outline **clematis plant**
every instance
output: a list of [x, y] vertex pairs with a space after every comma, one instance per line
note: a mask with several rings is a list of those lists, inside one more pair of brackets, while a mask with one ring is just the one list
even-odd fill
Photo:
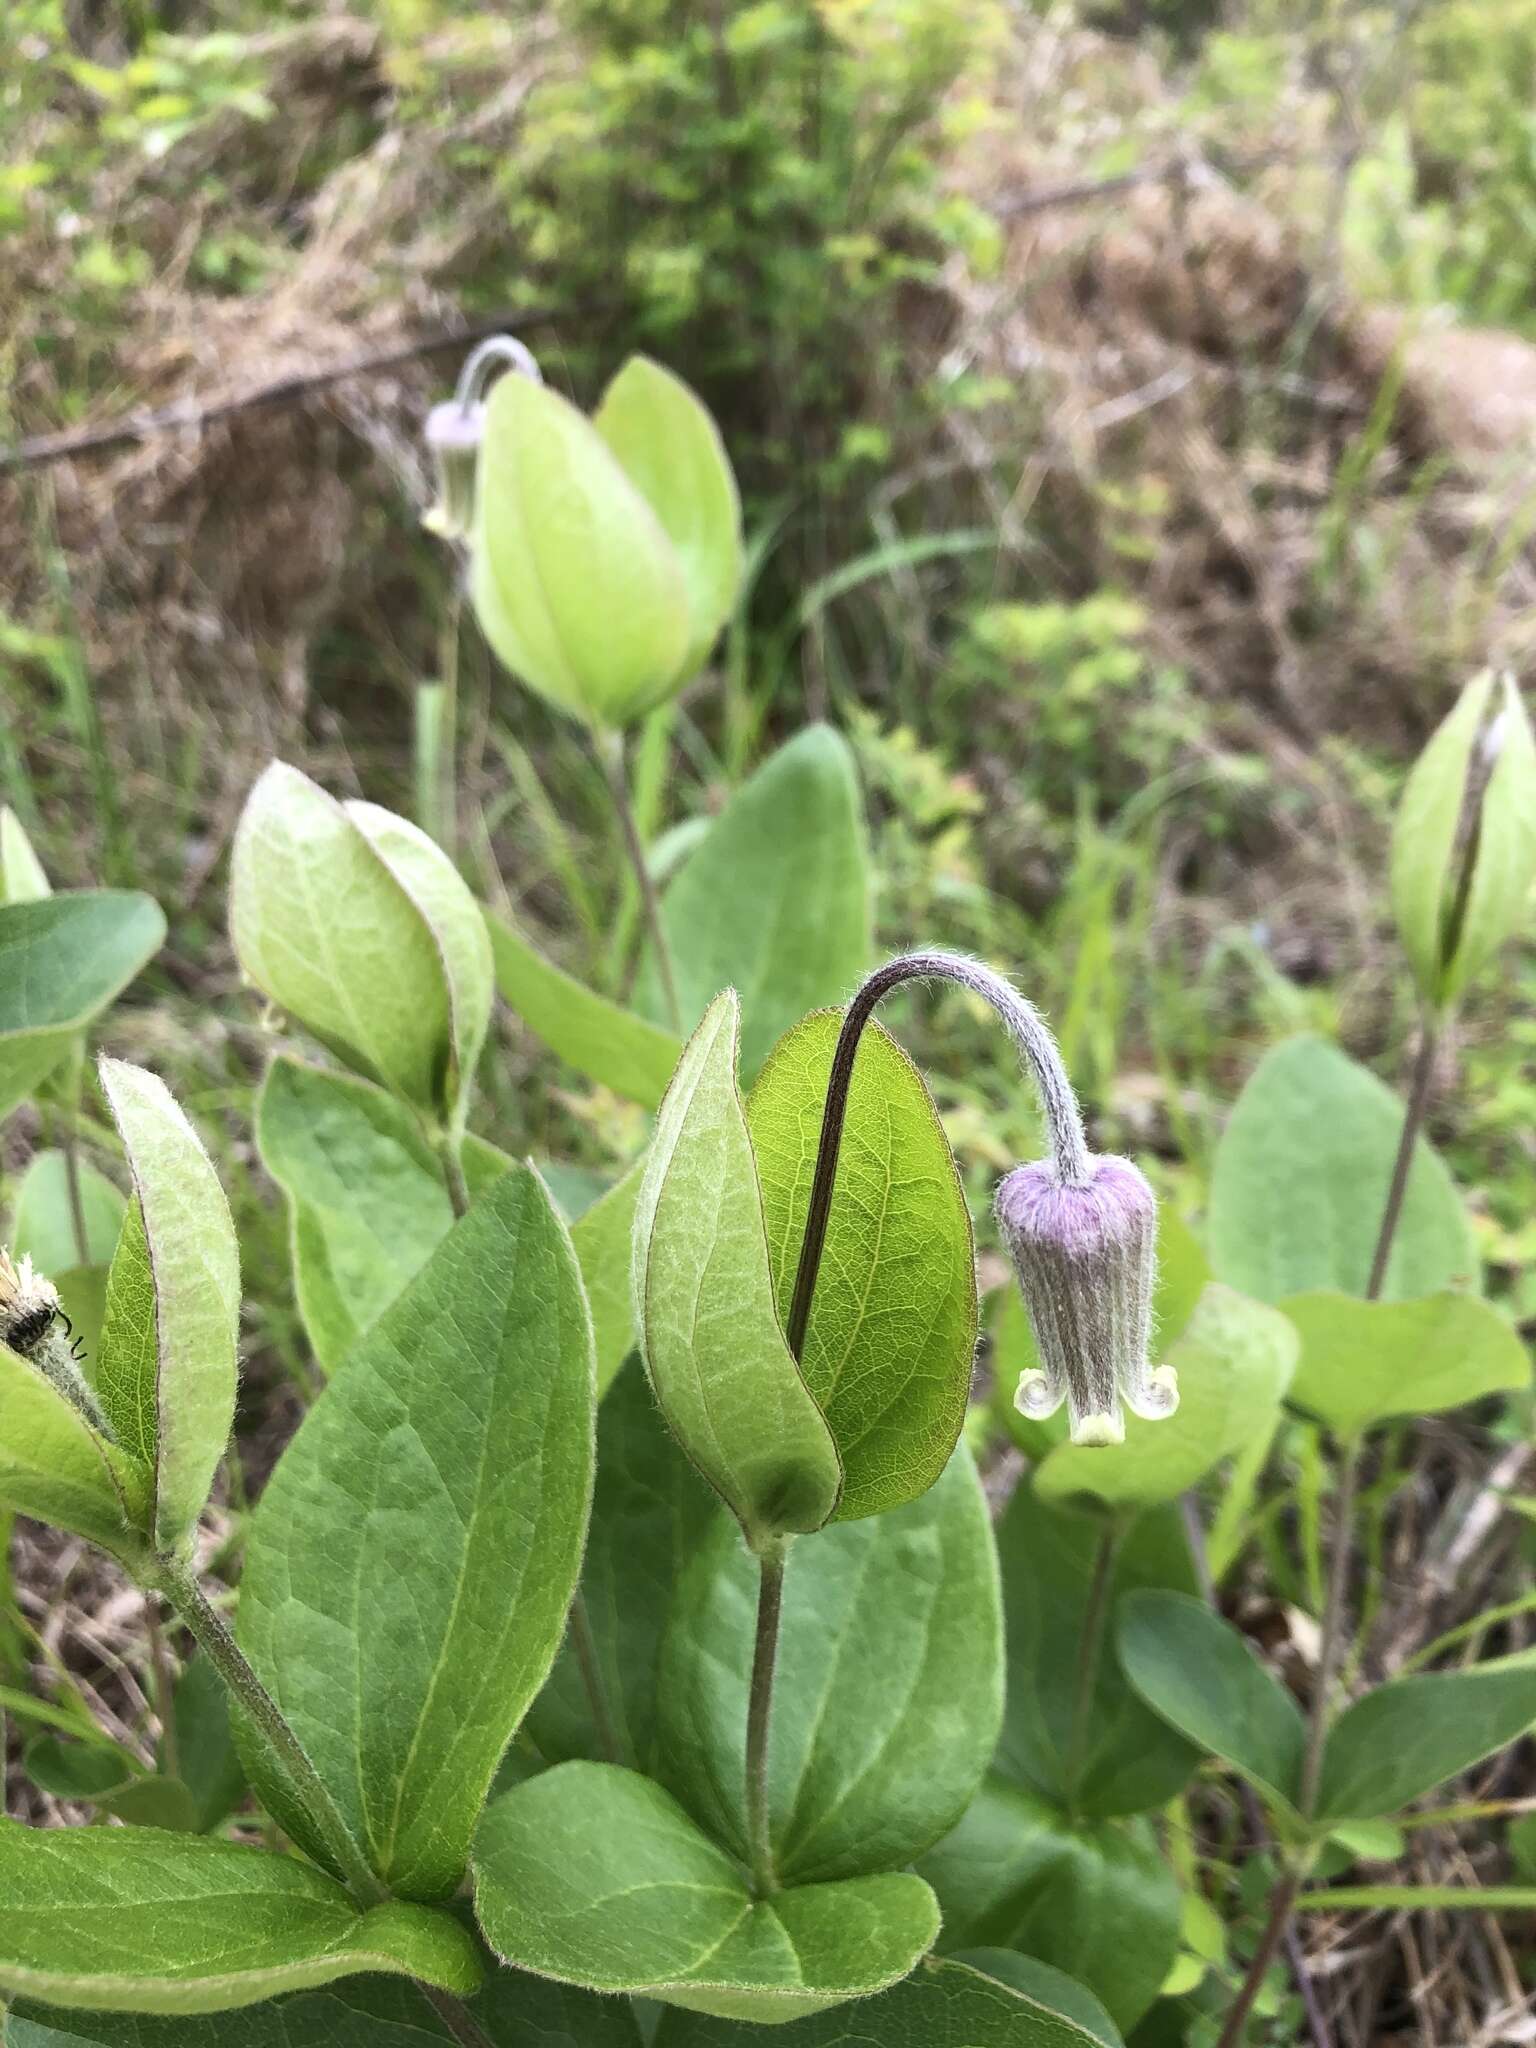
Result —
[[500, 378], [484, 407], [471, 541], [470, 592], [481, 627], [498, 657], [526, 686], [593, 729], [623, 729], [674, 695], [700, 670], [735, 603], [742, 576], [741, 512], [737, 488], [718, 430], [704, 406], [678, 378], [648, 358], [635, 356], [615, 375], [592, 418], [530, 375]]

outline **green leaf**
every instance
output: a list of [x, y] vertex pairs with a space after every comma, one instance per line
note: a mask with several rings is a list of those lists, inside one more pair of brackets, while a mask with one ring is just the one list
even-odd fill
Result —
[[683, 1017], [699, 1015], [722, 988], [738, 989], [743, 1013], [741, 1063], [743, 1078], [750, 1083], [778, 1039], [810, 1009], [843, 1002], [868, 964], [871, 949], [870, 890], [863, 813], [853, 758], [846, 742], [825, 725], [808, 728], [771, 757], [737, 792], [666, 891], [662, 909]]
[[[801, 1359], [802, 1375], [825, 1417], [845, 1469], [837, 1520], [883, 1512], [923, 1493], [944, 1469], [964, 1423], [978, 1329], [974, 1247], [970, 1218], [951, 1150], [927, 1088], [916, 1068], [889, 1035], [875, 1025], [864, 1033], [856, 1059], [824, 1253]], [[746, 1112], [760, 1179], [774, 1285], [781, 1319], [789, 1318], [840, 1012], [820, 1012], [803, 1020], [774, 1048], [752, 1092]]]
[[230, 1435], [235, 1409], [240, 1278], [234, 1226], [219, 1180], [193, 1127], [159, 1078], [124, 1062], [103, 1057], [99, 1076], [127, 1155], [134, 1191], [109, 1276], [96, 1390], [119, 1442], [153, 1471], [153, 1541], [164, 1554], [183, 1550], [196, 1528]]
[[474, 1945], [455, 1920], [427, 1909], [393, 1901], [362, 1914], [337, 1882], [293, 1858], [207, 1838], [139, 1828], [35, 1829], [0, 1821], [0, 1990], [57, 2004], [83, 2004], [104, 2010], [176, 2013], [214, 2013], [363, 1971], [407, 1974], [456, 1992], [473, 1991], [480, 1978]]
[[715, 1000], [685, 1051], [659, 1114], [635, 1215], [633, 1287], [647, 1369], [664, 1413], [690, 1458], [736, 1514], [751, 1542], [821, 1527], [837, 1504], [842, 1474], [832, 1436], [788, 1349], [777, 1317], [760, 1189], [746, 1118], [736, 1082], [738, 999], [730, 990]]
[[[173, 1697], [178, 1769], [192, 1799], [196, 1828], [205, 1833], [217, 1827], [243, 1803], [247, 1789], [246, 1776], [235, 1745], [228, 1693], [213, 1664], [203, 1655], [194, 1655], [179, 1675]], [[162, 1749], [162, 1769], [166, 1760]]]
[[1001, 1778], [990, 1778], [955, 1830], [923, 1858], [919, 1868], [940, 1899], [947, 1952], [995, 1945], [1041, 1959], [1089, 1987], [1121, 2029], [1130, 2029], [1156, 1998], [1178, 1947], [1180, 1894], [1149, 1823], [1069, 1822], [1054, 1808]]
[[165, 936], [165, 921], [157, 903], [139, 892], [102, 890], [70, 893], [0, 906], [0, 1117], [26, 1097], [67, 1054], [79, 1033], [129, 984], [158, 950]]
[[692, 635], [679, 675], [685, 682], [700, 670], [734, 606], [743, 573], [741, 508], [735, 480], [715, 421], [686, 384], [646, 357], [632, 356], [608, 386], [592, 423], [657, 517], [677, 554], [687, 586]]
[[[476, 1817], [501, 1755], [552, 1664], [577, 1576], [591, 1492], [593, 1421], [591, 1334], [570, 1239], [536, 1174], [517, 1165], [483, 1195], [385, 1315], [368, 1331], [312, 1408], [269, 1483], [253, 1518], [238, 1621], [241, 1643], [297, 1732], [379, 1875], [403, 1896], [445, 1897], [458, 1885]], [[253, 1775], [299, 1840], [309, 1833], [253, 1754]]]
[[1127, 1414], [1124, 1444], [1085, 1448], [1065, 1443], [1050, 1452], [1036, 1472], [1036, 1485], [1043, 1500], [1058, 1501], [1083, 1493], [1117, 1508], [1144, 1507], [1172, 1500], [1261, 1432], [1273, 1428], [1294, 1367], [1298, 1346], [1295, 1330], [1280, 1312], [1216, 1284], [1207, 1289], [1182, 1338], [1165, 1354], [1179, 1374], [1180, 1405], [1172, 1417], [1151, 1423]]
[[[663, 1634], [674, 1592], [718, 1512], [718, 1502], [690, 1465], [661, 1419], [638, 1357], [631, 1357], [614, 1382], [598, 1416], [596, 1485], [580, 1587], [616, 1759], [652, 1771], [656, 1760], [656, 1676]], [[524, 1729], [547, 1762], [579, 1757], [613, 1760], [595, 1725], [574, 1647], [568, 1640], [544, 1690], [531, 1710]], [[733, 1540], [740, 1547], [734, 1522], [725, 1521]]]
[[486, 911], [485, 920], [493, 951], [497, 989], [525, 1026], [583, 1076], [650, 1110], [659, 1105], [682, 1049], [675, 1035], [597, 994], [547, 960], [513, 925]]
[[[787, 1561], [769, 1762], [770, 1823], [776, 1872], [786, 1883], [803, 1884], [903, 1867], [954, 1825], [974, 1793], [996, 1744], [1002, 1709], [1002, 1626], [996, 1562], [986, 1503], [969, 1452], [962, 1447], [930, 1492], [888, 1515], [835, 1527], [791, 1550]], [[723, 1515], [678, 1584], [662, 1655], [658, 1755], [663, 1779], [716, 1840], [746, 1857], [745, 1740], [758, 1582], [757, 1565]]]
[[[333, 1371], [353, 1345], [399, 1295], [453, 1226], [454, 1217], [441, 1166], [409, 1110], [385, 1092], [365, 1081], [280, 1056], [269, 1067], [257, 1101], [257, 1137], [264, 1164], [288, 1197], [298, 1303], [317, 1358], [326, 1372]], [[464, 1145], [463, 1166], [472, 1197], [499, 1178], [511, 1162], [495, 1148], [471, 1137]]]
[[1351, 1705], [1331, 1729], [1324, 1754], [1318, 1810], [1322, 1819], [1361, 1819], [1397, 1813], [1413, 1800], [1524, 1734], [1536, 1720], [1536, 1668], [1508, 1664], [1401, 1679], [1378, 1687]]
[[[1069, 1423], [1065, 1408], [1041, 1422], [1025, 1416], [1014, 1406], [1018, 1383], [1025, 1372], [1039, 1369], [1040, 1360], [1019, 1287], [1012, 1276], [988, 1298], [987, 1316], [994, 1384], [993, 1405], [1015, 1443], [1036, 1461], [1067, 1438]], [[1157, 1274], [1153, 1306], [1154, 1363], [1162, 1363], [1187, 1328], [1211, 1275], [1200, 1241], [1166, 1200], [1158, 1206]]]
[[625, 726], [668, 697], [690, 677], [683, 669], [693, 635], [687, 578], [661, 523], [589, 420], [559, 394], [523, 375], [500, 378], [487, 402], [469, 586], [481, 627], [497, 656], [525, 685], [586, 724]]
[[[1393, 831], [1391, 885], [1394, 912], [1421, 994], [1435, 1008], [1451, 1002], [1524, 920], [1536, 874], [1536, 741], [1519, 691], [1511, 677], [1487, 671], [1473, 678], [1416, 763], [1404, 790]], [[1493, 720], [1497, 720], [1501, 746], [1477, 810], [1475, 855], [1464, 903], [1457, 900], [1463, 861], [1459, 841], [1464, 803], [1479, 741]]]
[[9, 805], [0, 805], [0, 905], [45, 899], [53, 893], [43, 866], [14, 810]]
[[1263, 1666], [1244, 1637], [1197, 1599], [1173, 1592], [1146, 1590], [1130, 1594], [1119, 1606], [1117, 1637], [1122, 1669], [1149, 1705], [1192, 1743], [1227, 1762], [1284, 1808], [1294, 1809], [1299, 1796], [1306, 1727], [1293, 1698]]
[[[338, 1981], [321, 1990], [296, 1993], [214, 2018], [168, 2018], [60, 2010], [29, 2003], [13, 2008], [9, 2017], [8, 2048], [429, 2048], [458, 2039], [434, 2012], [420, 1986], [387, 1977], [369, 1976]], [[495, 2048], [640, 2048], [640, 2036], [628, 2004], [503, 1969], [494, 1973], [484, 1990], [468, 2002], [468, 2009]]]
[[580, 1266], [594, 1329], [598, 1398], [601, 1402], [637, 1340], [630, 1272], [634, 1220], [646, 1166], [643, 1157], [572, 1224], [572, 1240]]
[[[1363, 1295], [1403, 1126], [1404, 1106], [1380, 1081], [1326, 1041], [1306, 1035], [1277, 1046], [1260, 1063], [1240, 1097], [1217, 1149], [1210, 1196], [1209, 1249], [1218, 1278], [1265, 1301], [1277, 1302], [1297, 1293], [1332, 1288]], [[1422, 1138], [1417, 1146], [1382, 1293], [1388, 1300], [1478, 1286], [1478, 1262], [1465, 1210], [1445, 1165]]]
[[[977, 1962], [934, 1958], [897, 1986], [870, 2000], [794, 2023], [774, 2036], [774, 2048], [1121, 2048], [1119, 2037], [1077, 1986], [1061, 1984], [1057, 1972], [989, 1952]], [[750, 2048], [756, 2037], [746, 2027], [671, 2011], [666, 2014], [654, 2048]]]
[[382, 1084], [427, 1119], [447, 1119], [454, 1093], [456, 1030], [449, 980], [437, 938], [413, 896], [349, 810], [296, 770], [276, 761], [258, 778], [242, 813], [233, 848], [230, 893], [231, 934], [243, 972], [258, 988], [354, 1070]]
[[929, 1887], [907, 1873], [791, 1888], [754, 1902], [736, 1863], [702, 1833], [665, 1790], [633, 1772], [580, 1761], [564, 1764], [500, 1797], [485, 1813], [475, 1844], [476, 1912], [492, 1948], [515, 1965], [602, 1991], [636, 1993], [724, 2016], [760, 2022], [787, 2019], [878, 1990], [910, 1971], [938, 1932], [938, 1916]]
[[1501, 1314], [1476, 1297], [1448, 1292], [1403, 1303], [1364, 1302], [1332, 1291], [1291, 1296], [1280, 1305], [1300, 1333], [1301, 1355], [1288, 1397], [1342, 1436], [1351, 1436], [1391, 1417], [1427, 1415], [1472, 1402], [1492, 1392], [1528, 1386], [1531, 1378], [1531, 1362], [1516, 1332]]
[[436, 842], [412, 822], [367, 802], [348, 801], [342, 807], [412, 902], [436, 944], [447, 989], [450, 1024], [450, 1069], [446, 1082], [445, 1121], [460, 1131], [475, 1068], [487, 1034], [494, 995], [494, 969], [490, 943], [480, 908], [449, 857]]
[[80, 1204], [85, 1226], [84, 1260], [77, 1241], [66, 1157], [61, 1150], [42, 1150], [33, 1155], [16, 1194], [8, 1239], [14, 1256], [30, 1255], [36, 1270], [47, 1275], [58, 1290], [64, 1310], [82, 1344], [88, 1371], [99, 1350], [107, 1273], [121, 1227], [125, 1200], [116, 1186], [87, 1161], [78, 1162]]
[[1144, 1513], [1121, 1538], [1102, 1516], [1085, 1515], [1042, 1500], [1026, 1479], [1015, 1489], [997, 1529], [1008, 1651], [1007, 1703], [997, 1762], [1000, 1770], [1062, 1807], [1093, 1817], [1135, 1813], [1165, 1804], [1182, 1790], [1200, 1755], [1145, 1705], [1123, 1676], [1111, 1650], [1099, 1657], [1084, 1728], [1076, 1734], [1082, 1632], [1101, 1538], [1115, 1546], [1107, 1596], [1110, 1615], [1125, 1593], [1147, 1586], [1193, 1592], [1197, 1586], [1179, 1510], [1170, 1504]]
[[124, 1454], [96, 1435], [79, 1410], [59, 1393], [41, 1373], [0, 1344], [0, 1505], [81, 1534], [132, 1564], [144, 1561], [141, 1532], [150, 1520], [147, 1473]]

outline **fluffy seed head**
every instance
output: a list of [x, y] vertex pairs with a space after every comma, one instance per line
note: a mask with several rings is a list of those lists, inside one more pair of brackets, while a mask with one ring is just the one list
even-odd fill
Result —
[[1123, 1441], [1122, 1404], [1149, 1421], [1171, 1415], [1178, 1403], [1176, 1376], [1170, 1367], [1149, 1368], [1152, 1299], [1156, 1266], [1156, 1197], [1136, 1165], [1116, 1156], [1089, 1157], [1081, 1179], [1064, 1181], [1051, 1160], [1020, 1166], [1006, 1177], [997, 1191], [996, 1213], [1001, 1233], [1011, 1252], [1036, 1341], [1041, 1367], [1023, 1375], [1015, 1399], [1021, 1413], [1040, 1420], [1068, 1401], [1073, 1443], [1091, 1446]]

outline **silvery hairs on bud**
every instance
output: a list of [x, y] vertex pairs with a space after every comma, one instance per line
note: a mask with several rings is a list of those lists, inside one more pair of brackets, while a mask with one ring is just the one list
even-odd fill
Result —
[[1041, 1367], [1022, 1375], [1015, 1399], [1020, 1411], [1035, 1420], [1050, 1414], [1066, 1399], [1075, 1444], [1119, 1443], [1125, 1437], [1121, 1403], [1147, 1421], [1169, 1416], [1177, 1406], [1176, 1375], [1168, 1366], [1149, 1370], [1157, 1228], [1156, 1199], [1143, 1173], [1128, 1159], [1090, 1156], [1085, 1175], [1077, 1181], [1063, 1181], [1047, 1160], [1016, 1168], [999, 1186], [995, 1207], [1000, 1230], [1014, 1261], [1036, 1341]]

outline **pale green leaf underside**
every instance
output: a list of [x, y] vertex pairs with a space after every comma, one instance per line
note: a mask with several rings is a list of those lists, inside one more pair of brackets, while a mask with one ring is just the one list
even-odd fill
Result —
[[1208, 1287], [1181, 1337], [1165, 1354], [1178, 1373], [1180, 1402], [1172, 1417], [1151, 1422], [1127, 1414], [1125, 1442], [1107, 1447], [1057, 1446], [1039, 1466], [1035, 1482], [1043, 1500], [1060, 1501], [1085, 1493], [1117, 1507], [1147, 1507], [1173, 1499], [1260, 1432], [1272, 1428], [1294, 1368], [1298, 1345], [1294, 1329], [1279, 1311], [1219, 1284]]
[[862, 806], [853, 756], [845, 740], [826, 726], [812, 726], [778, 751], [739, 789], [664, 894], [663, 913], [684, 1018], [698, 1016], [722, 988], [735, 987], [741, 998], [741, 1072], [749, 1084], [777, 1040], [809, 1010], [846, 1001], [869, 962], [872, 941], [869, 873]]
[[[976, 1790], [996, 1743], [1003, 1708], [1002, 1626], [996, 1562], [987, 1507], [969, 1451], [961, 1447], [939, 1481], [923, 1497], [883, 1516], [836, 1526], [794, 1546], [787, 1560], [770, 1758], [770, 1819], [776, 1869], [785, 1882], [802, 1884], [902, 1868], [953, 1826]], [[661, 1659], [658, 1757], [668, 1786], [718, 1841], [746, 1855], [744, 1738], [759, 1574], [733, 1525], [723, 1515], [682, 1576], [674, 1601]]]
[[553, 1661], [579, 1568], [593, 1473], [593, 1367], [590, 1329], [569, 1237], [535, 1174], [516, 1165], [478, 1200], [403, 1294], [355, 1347], [308, 1415], [266, 1490], [253, 1521], [239, 1616], [240, 1640], [304, 1742], [375, 1868], [403, 1895], [438, 1898], [458, 1885], [476, 1817], [500, 1757]]
[[665, 1790], [635, 1773], [600, 1764], [571, 1761], [496, 1800], [483, 1819], [475, 1846], [476, 1908], [483, 1930], [497, 1952], [522, 1967], [601, 1990], [643, 1993], [677, 2004], [759, 2022], [784, 2021], [881, 1988], [908, 1972], [938, 1934], [938, 1916], [928, 1886], [906, 1873], [788, 1889], [754, 1903], [736, 1863], [702, 1833]]
[[0, 1117], [25, 1098], [65, 1055], [79, 1032], [121, 992], [160, 948], [166, 929], [163, 914], [151, 898], [135, 891], [98, 890], [73, 892], [0, 906]]
[[738, 1004], [729, 990], [715, 1000], [686, 1049], [659, 1114], [635, 1215], [633, 1286], [647, 1367], [663, 1412], [692, 1460], [754, 1537], [819, 1528], [836, 1505], [842, 1475], [830, 1433], [786, 1346], [774, 1299], [759, 1184], [743, 1105], [735, 1083]]
[[[431, 2008], [421, 1987], [393, 1978], [373, 1975], [336, 1981], [323, 1989], [291, 1994], [231, 2013], [205, 2017], [163, 2017], [62, 2010], [29, 2003], [11, 2011], [6, 2048], [441, 2048], [457, 2039]], [[628, 2004], [503, 1969], [494, 1973], [483, 1990], [466, 2003], [495, 2048], [640, 2048], [640, 2036]]]
[[447, 987], [453, 1056], [447, 1115], [461, 1129], [462, 1112], [488, 1028], [494, 994], [494, 971], [489, 941], [479, 906], [448, 856], [430, 837], [411, 822], [374, 804], [352, 800], [342, 805], [348, 819], [360, 830], [415, 906], [435, 941]]
[[[855, 1064], [827, 1235], [801, 1362], [802, 1373], [830, 1428], [845, 1471], [837, 1520], [881, 1512], [923, 1493], [945, 1467], [964, 1421], [978, 1328], [974, 1249], [969, 1213], [947, 1139], [921, 1075], [891, 1037], [876, 1024], [865, 1030]], [[792, 1303], [832, 1058], [843, 1016], [820, 1011], [795, 1026], [771, 1053], [748, 1102], [748, 1120], [760, 1178], [776, 1299], [785, 1320]]]
[[663, 367], [638, 355], [627, 362], [608, 387], [592, 423], [655, 514], [677, 554], [688, 592], [691, 638], [680, 672], [685, 680], [699, 671], [732, 608], [742, 574], [741, 510], [734, 477], [715, 421], [690, 389]]
[[1330, 1291], [1289, 1296], [1280, 1306], [1298, 1330], [1302, 1350], [1289, 1393], [1291, 1400], [1344, 1436], [1356, 1433], [1390, 1417], [1434, 1414], [1530, 1382], [1532, 1365], [1519, 1337], [1506, 1318], [1477, 1297], [1448, 1292], [1400, 1303], [1371, 1303]]
[[1472, 753], [1496, 678], [1488, 670], [1468, 684], [1415, 763], [1405, 785], [1393, 826], [1390, 872], [1392, 906], [1399, 933], [1423, 995], [1431, 1004], [1440, 1001], [1450, 979], [1445, 971], [1446, 914], [1455, 889], [1453, 862]]
[[[1299, 1292], [1329, 1288], [1364, 1294], [1403, 1123], [1403, 1102], [1374, 1076], [1324, 1039], [1305, 1035], [1280, 1044], [1264, 1058], [1242, 1091], [1217, 1150], [1211, 1186], [1209, 1235], [1212, 1264], [1218, 1278], [1264, 1301], [1277, 1302]], [[1465, 1210], [1442, 1160], [1420, 1139], [1385, 1275], [1383, 1297], [1388, 1300], [1478, 1286], [1478, 1263]]]
[[[880, 1997], [795, 2022], [775, 2037], [777, 2048], [1121, 2048], [1109, 2021], [1096, 2014], [1089, 2025], [1091, 2005], [1077, 1986], [1059, 1981], [1057, 1973], [1023, 1958], [984, 1953], [972, 1961], [934, 1958]], [[674, 2012], [666, 2014], [654, 2048], [751, 2048], [755, 2036], [750, 2028], [715, 2019]]]
[[[257, 1102], [257, 1136], [264, 1163], [289, 1200], [296, 1289], [305, 1324], [320, 1365], [332, 1372], [356, 1341], [395, 1300], [453, 1226], [453, 1212], [442, 1169], [408, 1108], [368, 1081], [322, 1069], [283, 1055], [272, 1061]], [[464, 1145], [463, 1164], [471, 1196], [477, 1196], [511, 1164], [504, 1153], [472, 1137]]]
[[232, 937], [243, 971], [265, 994], [351, 1067], [385, 1086], [429, 1118], [444, 1115], [451, 1086], [453, 1024], [446, 972], [432, 930], [399, 880], [344, 808], [298, 771], [275, 761], [255, 784], [242, 814], [232, 853], [230, 908]]
[[577, 1072], [650, 1110], [656, 1108], [665, 1092], [682, 1047], [675, 1035], [596, 993], [546, 959], [514, 925], [486, 911], [498, 991], [523, 1024]]
[[[109, 1283], [108, 1315], [103, 1333], [102, 1381], [122, 1379], [120, 1369], [140, 1375], [138, 1392], [129, 1391], [122, 1405], [135, 1413], [136, 1427], [153, 1445], [156, 1542], [166, 1552], [185, 1544], [201, 1514], [232, 1427], [236, 1394], [240, 1276], [233, 1222], [218, 1177], [191, 1123], [157, 1077], [124, 1062], [104, 1058], [100, 1077], [126, 1150], [135, 1192]], [[122, 1258], [137, 1266], [137, 1279], [121, 1281], [129, 1304], [123, 1355], [114, 1349], [114, 1311]], [[154, 1343], [146, 1355], [145, 1317]], [[143, 1382], [152, 1363], [153, 1382]]]
[[361, 1914], [337, 1883], [294, 1858], [233, 1844], [152, 1829], [29, 1829], [10, 1821], [0, 1823], [0, 1989], [16, 1996], [121, 2011], [195, 2013], [222, 2011], [353, 1973], [398, 1971], [462, 1993], [475, 1989], [480, 1973], [471, 1939], [449, 1916], [395, 1902]]
[[1053, 1805], [1002, 1778], [990, 1778], [956, 1828], [918, 1866], [940, 1900], [947, 1952], [987, 1946], [1018, 1950], [1052, 1964], [1093, 1991], [1118, 2026], [1129, 2030], [1156, 1998], [1178, 1947], [1180, 1898], [1178, 1886], [1149, 1822], [1070, 1821]]

